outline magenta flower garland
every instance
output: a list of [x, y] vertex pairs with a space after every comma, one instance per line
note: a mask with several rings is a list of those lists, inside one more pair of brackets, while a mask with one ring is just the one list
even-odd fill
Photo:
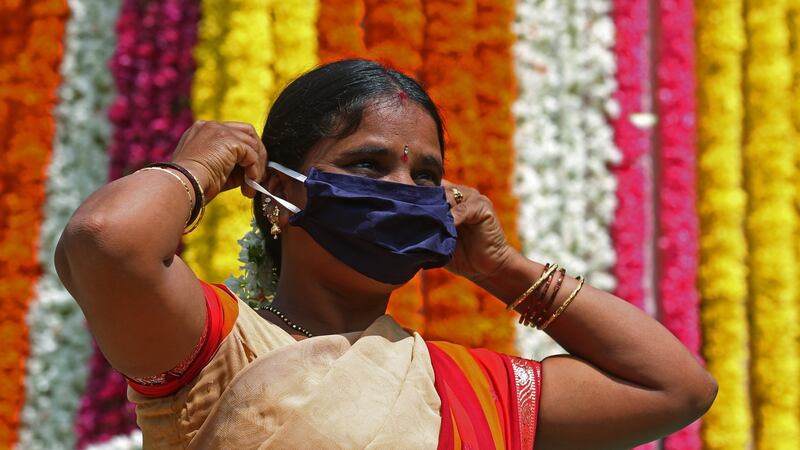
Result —
[[[657, 93], [655, 102], [659, 117], [658, 128], [660, 147], [657, 166], [660, 174], [658, 205], [659, 236], [657, 240], [659, 264], [658, 293], [661, 321], [695, 356], [700, 352], [699, 295], [696, 286], [698, 263], [698, 221], [695, 205], [696, 127], [694, 47], [693, 27], [694, 15], [693, 0], [670, 0], [659, 2], [657, 11], [660, 22], [656, 48], [658, 65], [656, 75]], [[703, 448], [699, 433], [700, 425], [698, 421], [668, 437], [664, 441], [664, 450], [689, 450]]]
[[[651, 239], [651, 181], [647, 158], [651, 141], [646, 107], [648, 71], [649, 66], [647, 40], [649, 22], [647, 0], [614, 0], [613, 14], [616, 30], [616, 44], [614, 49], [616, 57], [618, 90], [615, 96], [619, 108], [618, 115], [613, 121], [615, 142], [622, 156], [621, 160], [612, 170], [617, 179], [617, 198], [618, 204], [611, 232], [617, 258], [613, 273], [617, 281], [616, 295], [645, 310], [648, 291], [645, 281], [649, 270], [647, 266], [647, 246]], [[636, 450], [651, 450], [656, 448], [654, 443], [638, 446]]]
[[[131, 173], [149, 162], [169, 159], [182, 133], [191, 125], [193, 118], [189, 103], [194, 66], [192, 51], [197, 40], [197, 28], [200, 17], [199, 0], [165, 0], [157, 2], [143, 2], [136, 0], [124, 0], [116, 28], [118, 41], [111, 68], [118, 94], [108, 114], [114, 128], [110, 150], [110, 180], [116, 179]], [[128, 433], [136, 427], [134, 411], [126, 398], [126, 384], [122, 376], [112, 369], [96, 349], [90, 365], [89, 384], [81, 403], [76, 429], [78, 448], [107, 441], [117, 435]]]
[[646, 295], [645, 279], [646, 271], [646, 246], [650, 238], [650, 194], [648, 190], [650, 179], [646, 159], [650, 146], [650, 131], [634, 123], [635, 116], [642, 113], [645, 107], [646, 83], [648, 76], [647, 38], [648, 28], [647, 1], [615, 0], [613, 13], [616, 29], [616, 44], [614, 49], [616, 54], [618, 91], [615, 96], [619, 109], [619, 114], [613, 121], [616, 144], [622, 155], [620, 163], [614, 166], [613, 171], [617, 179], [617, 194], [618, 204], [611, 232], [617, 257], [613, 272], [617, 281], [616, 295], [627, 300], [640, 308], [644, 307]]

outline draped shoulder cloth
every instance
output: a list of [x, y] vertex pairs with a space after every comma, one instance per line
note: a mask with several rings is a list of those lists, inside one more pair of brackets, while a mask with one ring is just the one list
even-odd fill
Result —
[[[238, 299], [220, 297], [233, 295], [218, 285], [213, 291], [220, 300], [238, 303], [237, 325], [244, 325], [244, 329], [233, 327], [205, 368], [190, 383], [166, 397], [151, 398], [131, 389], [128, 396], [137, 404], [137, 415], [144, 434], [146, 448], [239, 449], [261, 448], [356, 449], [367, 448], [486, 449], [494, 448], [533, 449], [541, 385], [541, 364], [483, 349], [470, 349], [447, 342], [425, 342], [418, 333], [403, 329], [388, 315], [381, 316], [363, 332], [322, 336], [295, 342], [285, 331], [261, 318]], [[268, 342], [245, 342], [249, 339]]]

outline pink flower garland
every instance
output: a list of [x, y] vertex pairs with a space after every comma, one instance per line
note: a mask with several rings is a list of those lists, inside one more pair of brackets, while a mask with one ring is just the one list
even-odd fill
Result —
[[634, 126], [630, 115], [642, 112], [645, 108], [646, 84], [648, 73], [647, 41], [648, 25], [647, 1], [615, 0], [613, 13], [616, 30], [615, 52], [616, 56], [618, 89], [615, 98], [619, 105], [619, 115], [613, 122], [616, 144], [622, 153], [622, 160], [612, 169], [618, 181], [617, 195], [618, 205], [611, 231], [617, 257], [617, 262], [613, 270], [617, 282], [616, 295], [643, 309], [646, 295], [645, 281], [646, 267], [646, 245], [650, 240], [649, 193], [650, 178], [645, 162], [650, 146], [650, 131]]
[[[656, 106], [660, 118], [658, 128], [661, 144], [657, 165], [660, 175], [658, 215], [659, 225], [658, 247], [660, 266], [658, 281], [661, 321], [695, 356], [700, 351], [699, 296], [696, 286], [698, 262], [698, 220], [695, 208], [695, 160], [696, 156], [694, 38], [693, 34], [694, 14], [693, 0], [666, 0], [658, 3], [659, 33], [657, 37], [658, 64], [656, 78], [657, 87]], [[664, 439], [664, 450], [689, 450], [702, 448], [698, 421]]]
[[[645, 282], [647, 271], [647, 244], [651, 241], [650, 190], [651, 179], [647, 163], [651, 134], [648, 129], [638, 127], [632, 122], [631, 115], [644, 112], [646, 107], [648, 68], [647, 40], [649, 21], [647, 0], [615, 0], [613, 14], [616, 32], [615, 57], [616, 55], [618, 89], [615, 98], [619, 105], [619, 115], [613, 122], [615, 142], [621, 153], [623, 159], [612, 169], [618, 181], [617, 192], [618, 205], [611, 229], [617, 260], [613, 273], [617, 281], [616, 295], [643, 309], [647, 293]], [[636, 450], [652, 450], [656, 448], [654, 443], [638, 446]]]
[[[197, 27], [200, 17], [199, 0], [167, 0], [156, 2], [142, 2], [138, 0], [123, 0], [117, 27], [118, 42], [111, 66], [118, 94], [109, 112], [109, 117], [114, 127], [110, 151], [111, 161], [110, 180], [124, 176], [153, 161], [168, 160], [183, 131], [191, 125], [193, 118], [189, 103], [192, 79], [195, 67], [192, 52], [197, 39]], [[90, 364], [90, 377], [86, 391], [82, 399], [76, 429], [78, 448], [105, 441], [116, 435], [128, 433], [136, 427], [134, 411], [126, 398], [126, 384], [123, 378], [109, 366], [97, 349]]]

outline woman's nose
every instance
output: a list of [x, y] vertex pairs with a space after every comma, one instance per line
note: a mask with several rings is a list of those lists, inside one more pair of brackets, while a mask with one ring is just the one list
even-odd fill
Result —
[[416, 184], [412, 176], [410, 171], [406, 168], [402, 168], [394, 171], [387, 175], [384, 180], [403, 184], [414, 185]]

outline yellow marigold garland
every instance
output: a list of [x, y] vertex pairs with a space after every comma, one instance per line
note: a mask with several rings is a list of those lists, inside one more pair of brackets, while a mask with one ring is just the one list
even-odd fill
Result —
[[755, 423], [756, 447], [767, 449], [800, 449], [800, 423], [797, 418], [800, 399], [797, 382], [800, 376], [797, 342], [798, 336], [797, 269], [794, 240], [796, 223], [795, 198], [795, 152], [790, 111], [792, 69], [789, 57], [789, 32], [786, 19], [788, 2], [784, 0], [747, 0], [746, 5], [746, 28], [749, 45], [745, 61], [745, 175], [748, 194], [747, 234], [750, 250], [750, 293], [752, 372], [751, 386], [755, 408]]
[[711, 410], [704, 416], [702, 430], [703, 445], [709, 449], [749, 448], [751, 423], [748, 394], [747, 360], [748, 356], [746, 255], [747, 245], [743, 230], [746, 202], [746, 196], [743, 190], [741, 148], [743, 111], [741, 62], [745, 44], [742, 1], [714, 0], [696, 3], [697, 87], [698, 181], [697, 207], [701, 226], [698, 280], [701, 296], [701, 321], [704, 340], [703, 352], [709, 370], [721, 384], [719, 394]]
[[275, 53], [273, 69], [276, 80], [276, 92], [282, 89], [292, 80], [317, 64], [317, 55], [318, 49], [316, 25], [320, 6], [318, 0], [282, 0], [272, 2], [272, 12], [273, 16], [272, 31]]
[[[271, 68], [274, 56], [271, 28], [270, 0], [246, 0], [226, 1], [208, 0], [203, 3], [204, 13], [200, 28], [200, 41], [196, 55], [198, 66], [198, 76], [195, 82], [193, 99], [199, 102], [195, 111], [196, 117], [208, 120], [250, 122], [260, 132], [276, 84]], [[238, 189], [220, 194], [207, 208], [203, 223], [186, 239], [187, 247], [183, 257], [202, 279], [221, 282], [229, 276], [239, 274], [239, 248], [235, 242], [249, 231], [252, 216], [250, 199], [243, 197]], [[204, 60], [200, 58], [215, 50], [220, 56]], [[219, 12], [221, 20], [212, 16]]]

